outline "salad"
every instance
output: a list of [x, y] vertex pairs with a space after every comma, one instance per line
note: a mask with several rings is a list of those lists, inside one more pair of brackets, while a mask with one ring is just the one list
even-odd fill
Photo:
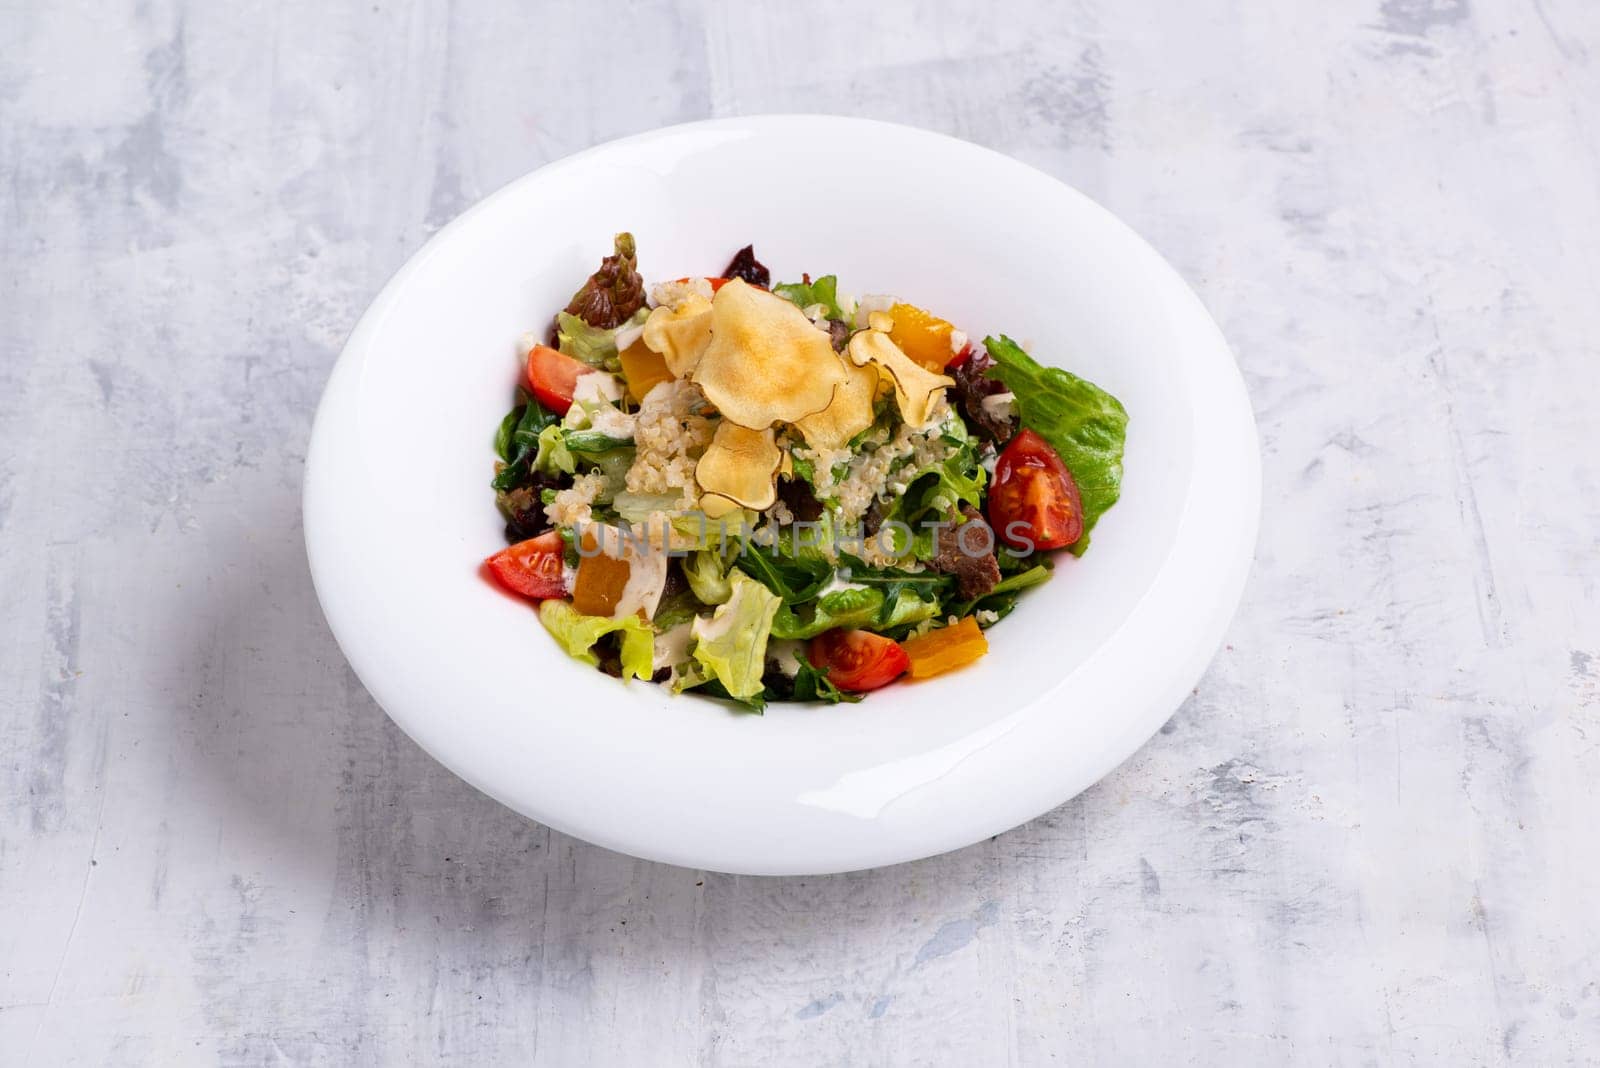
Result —
[[524, 335], [516, 403], [497, 428], [494, 490], [509, 545], [486, 560], [486, 571], [507, 590], [536, 602], [540, 621], [565, 652], [610, 674], [725, 699], [757, 712], [771, 701], [850, 701], [902, 678], [932, 677], [968, 665], [988, 652], [986, 631], [1010, 612], [1023, 592], [1048, 580], [1059, 554], [1082, 555], [1097, 519], [1119, 499], [1127, 413], [1113, 396], [1065, 370], [1041, 366], [1007, 336], [985, 337], [980, 345], [929, 310], [885, 296], [847, 297], [832, 274], [778, 285], [748, 245], [716, 277], [686, 277], [645, 285], [632, 235], [625, 233], [542, 336]]

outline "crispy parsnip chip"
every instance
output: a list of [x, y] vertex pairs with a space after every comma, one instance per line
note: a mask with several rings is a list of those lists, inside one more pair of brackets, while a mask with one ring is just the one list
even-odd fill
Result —
[[872, 365], [858, 366], [850, 363], [847, 368], [847, 378], [838, 387], [828, 407], [794, 423], [809, 446], [833, 449], [841, 448], [854, 436], [873, 423], [873, 404], [880, 378], [877, 368]]
[[658, 307], [652, 311], [644, 325], [642, 340], [650, 350], [662, 356], [672, 376], [681, 378], [691, 373], [702, 358], [711, 340], [712, 324], [712, 306], [702, 297], [692, 294], [674, 309], [666, 306]]
[[726, 420], [757, 431], [779, 422], [794, 423], [827, 407], [848, 373], [827, 338], [789, 301], [754, 287], [738, 278], [721, 286], [711, 304], [710, 338], [690, 375]]
[[718, 425], [711, 442], [696, 465], [695, 478], [702, 492], [701, 508], [714, 519], [713, 508], [722, 508], [721, 497], [735, 506], [763, 510], [771, 506], [776, 499], [775, 484], [784, 453], [776, 444], [773, 428], [750, 430], [724, 418]]
[[897, 347], [886, 332], [870, 328], [852, 335], [847, 349], [851, 362], [858, 366], [874, 364], [892, 379], [901, 415], [908, 424], [918, 428], [926, 424], [935, 401], [944, 388], [954, 384], [953, 379], [929, 371], [914, 361]]

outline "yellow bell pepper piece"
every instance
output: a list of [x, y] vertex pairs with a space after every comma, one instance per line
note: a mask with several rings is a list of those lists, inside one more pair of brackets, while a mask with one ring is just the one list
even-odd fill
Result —
[[977, 660], [988, 652], [988, 645], [985, 635], [972, 615], [953, 624], [900, 642], [910, 661], [909, 673], [912, 678], [924, 678], [944, 673]]

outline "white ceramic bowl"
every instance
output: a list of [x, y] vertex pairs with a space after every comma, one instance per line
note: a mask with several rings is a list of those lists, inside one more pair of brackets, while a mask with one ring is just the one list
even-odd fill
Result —
[[[603, 846], [667, 863], [739, 873], [823, 873], [890, 864], [954, 849], [1003, 831], [1061, 804], [1110, 771], [1157, 731], [1201, 676], [1237, 603], [1252, 555], [1259, 508], [1259, 458], [1250, 407], [1230, 351], [1199, 301], [1161, 257], [1107, 211], [1047, 175], [980, 147], [915, 129], [849, 118], [782, 116], [689, 124], [606, 144], [540, 169], [487, 198], [438, 233], [391, 280], [356, 327], [327, 384], [308, 451], [304, 506], [307, 547], [318, 594], [341, 648], [372, 695], [419, 744], [466, 780], [523, 814]], [[1056, 575], [991, 632], [990, 655], [960, 673], [879, 691], [861, 704], [774, 706], [762, 717], [640, 683], [625, 686], [561, 654], [528, 607], [496, 592], [478, 575], [481, 559], [505, 544], [490, 490], [493, 430], [514, 399], [517, 335], [547, 323], [624, 228], [635, 233], [647, 281], [713, 273], [749, 241], [779, 279], [836, 272], [848, 293], [891, 293], [946, 316], [975, 338], [1000, 331], [1115, 393], [1130, 412], [1123, 498], [1100, 522], [1085, 558], [1060, 557]]]

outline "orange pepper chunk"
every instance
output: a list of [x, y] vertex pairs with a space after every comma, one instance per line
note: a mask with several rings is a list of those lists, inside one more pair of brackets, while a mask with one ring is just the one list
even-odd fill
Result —
[[909, 675], [914, 678], [924, 678], [950, 671], [979, 659], [988, 652], [987, 639], [973, 616], [968, 616], [953, 624], [904, 641], [900, 643], [910, 660]]
[[627, 585], [632, 570], [626, 559], [617, 559], [595, 551], [596, 542], [593, 534], [585, 529], [583, 536], [585, 552], [594, 554], [581, 556], [571, 598], [572, 608], [585, 615], [611, 617]]
[[936, 373], [941, 372], [955, 355], [951, 350], [951, 335], [954, 329], [952, 324], [918, 307], [898, 302], [889, 309], [889, 315], [895, 321], [889, 337], [911, 359], [926, 369]]
[[640, 338], [619, 353], [622, 372], [627, 384], [627, 392], [634, 402], [642, 402], [645, 396], [653, 387], [661, 382], [670, 380], [674, 377], [668, 368], [664, 357], [648, 348]]

